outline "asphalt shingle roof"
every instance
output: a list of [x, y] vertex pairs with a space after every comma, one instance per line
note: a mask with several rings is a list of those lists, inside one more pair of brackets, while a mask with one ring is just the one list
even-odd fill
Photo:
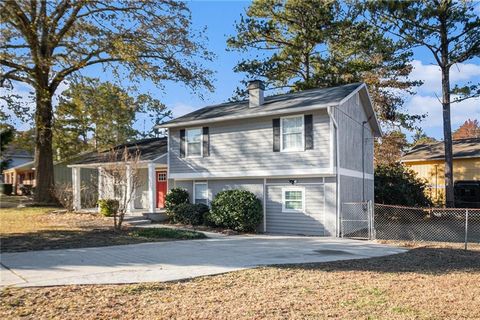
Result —
[[[444, 158], [444, 142], [435, 142], [437, 143], [422, 144], [415, 146], [402, 157], [402, 161], [423, 160], [436, 160]], [[467, 158], [480, 157], [480, 138], [469, 138], [465, 139], [453, 140], [453, 158]]]
[[[138, 151], [139, 161], [150, 161], [155, 159], [166, 153], [167, 153], [167, 140], [165, 136], [161, 138], [152, 138], [140, 140], [119, 145], [116, 146], [110, 150], [106, 150], [101, 152], [93, 152], [87, 153], [70, 162], [71, 165], [80, 164], [90, 164], [99, 163], [114, 162], [112, 158], [113, 156], [118, 161], [120, 161], [125, 147], [130, 155], [135, 155]], [[115, 149], [115, 153], [111, 151]]]
[[266, 97], [262, 106], [257, 108], [250, 108], [248, 99], [237, 102], [232, 102], [209, 106], [200, 109], [164, 123], [162, 125], [169, 124], [167, 125], [200, 120], [204, 120], [230, 116], [255, 116], [259, 111], [272, 113], [300, 107], [305, 107], [317, 105], [336, 105], [364, 83], [352, 83], [347, 85], [325, 88], [311, 89], [293, 93], [290, 93]]

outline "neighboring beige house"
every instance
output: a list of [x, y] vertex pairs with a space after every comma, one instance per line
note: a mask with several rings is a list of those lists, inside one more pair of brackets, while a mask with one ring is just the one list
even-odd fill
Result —
[[[35, 166], [33, 161], [30, 161], [5, 170], [3, 171], [4, 183], [8, 184], [12, 184], [12, 195], [28, 195], [36, 185], [35, 176]], [[71, 168], [68, 168], [66, 162], [54, 163], [54, 177], [55, 185], [59, 186], [73, 183], [72, 182], [72, 177]], [[91, 172], [84, 171], [82, 177], [82, 181], [86, 182], [90, 180]]]
[[[429, 185], [428, 194], [435, 203], [445, 203], [444, 164], [444, 141], [417, 145], [405, 154], [402, 159], [402, 163], [416, 172], [420, 178], [426, 179]], [[453, 140], [453, 153], [454, 181], [461, 180], [480, 180], [480, 138], [471, 138], [467, 139]]]

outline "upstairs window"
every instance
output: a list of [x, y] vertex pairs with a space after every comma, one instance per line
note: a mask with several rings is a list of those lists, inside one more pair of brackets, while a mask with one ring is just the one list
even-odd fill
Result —
[[282, 151], [304, 151], [304, 122], [303, 115], [297, 116], [287, 117], [281, 118], [281, 141]]
[[194, 157], [198, 156], [201, 157], [202, 155], [202, 129], [200, 128], [196, 128], [194, 129], [190, 129], [186, 130], [186, 153], [187, 157]]

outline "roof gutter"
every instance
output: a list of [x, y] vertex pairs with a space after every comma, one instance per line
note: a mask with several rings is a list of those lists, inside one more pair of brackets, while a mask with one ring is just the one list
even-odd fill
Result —
[[[122, 164], [132, 164], [135, 162], [133, 161], [118, 161], [116, 162], [101, 162], [97, 163], [73, 164], [67, 165], [67, 167], [72, 168], [78, 167], [85, 168], [93, 168], [107, 166]], [[142, 160], [137, 162], [137, 164], [142, 164], [154, 163], [154, 161], [159, 158], [157, 158], [153, 160]]]

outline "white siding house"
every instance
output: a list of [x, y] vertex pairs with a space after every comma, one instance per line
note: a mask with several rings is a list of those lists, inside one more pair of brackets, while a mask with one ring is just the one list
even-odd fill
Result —
[[189, 191], [192, 202], [210, 202], [219, 191], [229, 189], [244, 189], [252, 191], [262, 201], [264, 209], [264, 220], [259, 229], [266, 232], [334, 236], [339, 234], [339, 219], [343, 202], [373, 200], [373, 140], [381, 134], [365, 84], [357, 83], [330, 88], [313, 89], [300, 92], [263, 98], [263, 83], [254, 80], [249, 86], [250, 100], [206, 107], [160, 125], [168, 130], [168, 188], [181, 187]]

